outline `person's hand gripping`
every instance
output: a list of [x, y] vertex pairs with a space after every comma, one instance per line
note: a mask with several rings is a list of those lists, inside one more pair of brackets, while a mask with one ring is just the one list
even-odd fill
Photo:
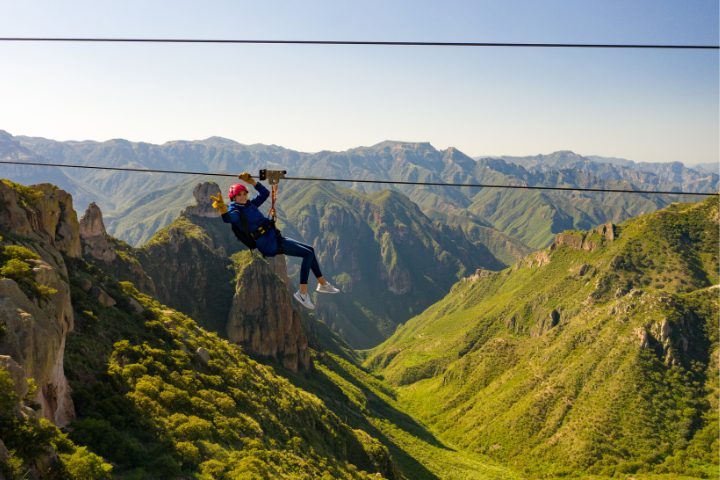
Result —
[[238, 178], [243, 181], [253, 186], [257, 183], [255, 181], [252, 176], [249, 172], [245, 171], [238, 175]]
[[222, 197], [222, 193], [219, 193], [215, 196], [210, 196], [212, 203], [212, 207], [221, 215], [227, 212], [228, 209]]

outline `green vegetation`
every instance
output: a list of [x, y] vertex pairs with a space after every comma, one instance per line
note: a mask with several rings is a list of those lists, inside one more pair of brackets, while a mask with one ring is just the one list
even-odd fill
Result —
[[[51, 452], [58, 454], [48, 478], [286, 478], [512, 479], [546, 477], [716, 478], [718, 463], [718, 289], [718, 205], [714, 200], [692, 205], [677, 205], [619, 226], [613, 242], [596, 233], [570, 232], [565, 244], [529, 256], [513, 268], [497, 272], [484, 271], [455, 285], [448, 296], [399, 328], [389, 341], [370, 352], [349, 352], [328, 329], [315, 326], [320, 341], [335, 345], [324, 352], [314, 352], [315, 371], [296, 374], [259, 364], [234, 346], [201, 328], [194, 320], [137, 291], [130, 282], [118, 282], [101, 268], [77, 259], [67, 259], [76, 329], [67, 338], [65, 366], [78, 416], [66, 433], [28, 413], [29, 399], [17, 400], [9, 373], [0, 370], [0, 437], [12, 454], [0, 464], [0, 474], [21, 478]], [[406, 280], [424, 279], [419, 292], [439, 291], [446, 287], [411, 259], [427, 258], [443, 268], [442, 278], [463, 273], [463, 254], [457, 231], [432, 224], [408, 199], [394, 192], [382, 192], [371, 198], [330, 188], [311, 189], [312, 198], [301, 201], [298, 189], [290, 204], [302, 233], [325, 231], [326, 250], [350, 237], [359, 257], [333, 259], [345, 267], [368, 257], [379, 258], [394, 295], [402, 295]], [[182, 270], [195, 284], [164, 284], [174, 296], [200, 284], [196, 271], [209, 272], [213, 289], [234, 285], [226, 257], [208, 269], [208, 250], [228, 247], [214, 235], [226, 225], [183, 216], [141, 251], [117, 241], [115, 245], [129, 279], [135, 266], [175, 269], [172, 257], [195, 258], [204, 262], [202, 270]], [[34, 283], [32, 268], [45, 252], [24, 238], [23, 245], [0, 244], [0, 272], [39, 298], [55, 293], [49, 287]], [[383, 332], [392, 330], [394, 314], [404, 318], [421, 304], [408, 302], [395, 312], [382, 311], [386, 300], [363, 288], [352, 268], [338, 269], [340, 281], [353, 291], [352, 308]], [[238, 273], [244, 269], [252, 254], [226, 248]], [[117, 302], [112, 308], [101, 305], [88, 285], [99, 287]], [[360, 355], [367, 355], [366, 370], [352, 361]], [[586, 240], [589, 251], [569, 246]], [[325, 204], [326, 215], [313, 209]]]
[[204, 229], [194, 224], [187, 217], [180, 216], [170, 225], [156, 232], [155, 234], [147, 244], [147, 247], [151, 247], [155, 244], [162, 243], [168, 243], [170, 232], [180, 230], [183, 236], [201, 241], [203, 243], [209, 243], [209, 238]]
[[715, 286], [718, 282], [718, 206], [716, 198], [697, 204], [679, 205], [626, 222], [617, 229], [619, 237], [613, 241], [592, 237], [598, 243], [592, 252], [563, 246], [531, 255], [514, 268], [458, 283], [447, 297], [399, 328], [388, 341], [369, 352], [366, 364], [397, 386], [398, 405], [426, 423], [445, 441], [523, 468], [531, 476], [658, 474], [712, 477], [718, 474], [717, 410], [718, 298]]
[[36, 282], [34, 278], [32, 262], [40, 259], [38, 254], [26, 247], [19, 245], [2, 245], [0, 248], [0, 277], [9, 278], [17, 282], [21, 289], [31, 298], [46, 300], [51, 296], [57, 293], [57, 290], [49, 286]]
[[79, 447], [50, 422], [42, 418], [36, 418], [34, 414], [30, 416], [20, 413], [21, 399], [17, 398], [14, 383], [7, 370], [0, 368], [0, 438], [10, 453], [9, 457], [4, 460], [0, 459], [0, 475], [10, 479], [17, 478], [27, 478], [31, 466], [43, 463], [39, 460], [48, 457], [50, 452], [57, 452], [60, 461], [56, 464], [49, 461], [42, 478], [55, 479], [75, 479], [79, 480], [94, 479], [101, 480], [110, 478], [112, 467], [101, 458], [84, 447]]
[[[239, 348], [201, 329], [193, 320], [139, 293], [128, 282], [114, 287], [95, 270], [79, 262], [72, 262], [74, 276], [92, 274], [119, 303], [114, 307], [103, 307], [77, 287], [73, 287], [73, 303], [78, 311], [77, 328], [68, 338], [66, 370], [73, 389], [78, 418], [71, 426], [71, 437], [78, 443], [92, 446], [99, 453], [117, 465], [116, 474], [121, 478], [175, 478], [180, 475], [191, 475], [206, 479], [237, 478], [241, 473], [253, 478], [371, 478], [374, 470], [392, 479], [392, 469], [386, 448], [364, 432], [352, 429], [326, 408], [318, 398], [294, 387], [265, 367], [247, 358]], [[144, 313], [135, 313], [129, 303], [132, 296], [143, 306]]]
[[6, 186], [14, 190], [20, 194], [20, 207], [27, 207], [33, 205], [35, 202], [43, 197], [43, 193], [36, 189], [17, 183], [11, 181], [7, 179], [1, 179], [0, 181]]
[[498, 465], [487, 457], [470, 451], [458, 449], [440, 440], [427, 430], [423, 425], [403, 411], [397, 400], [397, 391], [385, 382], [369, 374], [355, 363], [334, 354], [325, 352], [314, 355], [316, 370], [314, 375], [306, 376], [283, 372], [292, 382], [301, 388], [317, 395], [337, 415], [354, 428], [359, 428], [382, 441], [388, 448], [403, 478], [416, 480], [441, 478], [446, 479], [482, 480], [489, 479], [516, 479], [521, 477], [511, 470]]
[[[398, 324], [426, 308], [444, 294], [457, 279], [466, 274], [468, 268], [481, 267], [498, 269], [504, 266], [485, 247], [471, 243], [459, 227], [443, 225], [433, 222], [407, 197], [395, 191], [386, 190], [372, 194], [365, 194], [340, 188], [331, 184], [315, 184], [307, 188], [288, 187], [283, 193], [283, 215], [289, 225], [298, 229], [297, 238], [314, 245], [324, 272], [351, 294], [323, 300], [334, 314], [325, 316], [329, 326], [355, 348], [368, 348], [392, 334]], [[295, 279], [299, 263], [294, 259], [288, 259], [288, 275]], [[294, 238], [295, 233], [290, 230], [287, 235]]]

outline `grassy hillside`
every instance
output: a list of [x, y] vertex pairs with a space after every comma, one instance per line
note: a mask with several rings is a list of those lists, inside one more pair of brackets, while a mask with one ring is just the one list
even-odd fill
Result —
[[[201, 478], [304, 478], [376, 478], [366, 472], [376, 472], [377, 478], [432, 479], [520, 479], [515, 472], [473, 452], [460, 450], [440, 441], [399, 407], [394, 388], [375, 378], [345, 357], [327, 351], [315, 353], [315, 372], [294, 374], [277, 365], [268, 368], [246, 357], [241, 350], [198, 327], [191, 319], [137, 292], [129, 283], [118, 284], [92, 267], [77, 261], [72, 265], [73, 301], [77, 310], [76, 331], [68, 337], [66, 368], [79, 418], [71, 426], [71, 438], [79, 445], [87, 446], [114, 464], [116, 478], [176, 478], [183, 475]], [[119, 304], [104, 308], [81, 288], [89, 280], [107, 291]], [[200, 349], [204, 349], [210, 358], [205, 361]]]
[[662, 211], [634, 219], [614, 228], [614, 237], [596, 232], [568, 232], [558, 237], [553, 248], [531, 255], [514, 267], [497, 273], [485, 272], [457, 284], [448, 296], [400, 328], [391, 338], [371, 352], [366, 363], [398, 387], [398, 402], [453, 444], [525, 467], [528, 473], [562, 475], [577, 473], [612, 474], [646, 472], [710, 476], [718, 474], [717, 354], [718, 280], [718, 199], [695, 204], [675, 204]]
[[439, 479], [454, 480], [513, 480], [523, 478], [518, 473], [490, 459], [485, 455], [459, 448], [439, 439], [420, 422], [406, 413], [397, 400], [397, 391], [394, 387], [370, 374], [351, 360], [326, 352], [319, 352], [314, 359], [317, 370], [314, 375], [301, 377], [287, 372], [288, 378], [298, 386], [317, 395], [328, 407], [348, 424], [367, 432], [387, 446], [403, 477], [409, 480]]
[[[77, 310], [76, 331], [67, 338], [66, 371], [72, 387], [78, 418], [71, 426], [70, 436], [76, 443], [89, 446], [116, 466], [115, 473], [120, 478], [176, 478], [187, 475], [210, 479], [235, 478], [241, 474], [254, 478], [371, 478], [370, 472], [378, 472], [390, 479], [396, 475], [385, 447], [365, 432], [351, 428], [325, 407], [318, 398], [294, 387], [272, 370], [249, 359], [240, 349], [201, 329], [193, 320], [139, 293], [129, 284], [118, 284], [83, 262], [73, 262], [71, 269], [73, 304]], [[118, 302], [116, 306], [104, 307], [80, 287], [88, 281], [102, 286]]]

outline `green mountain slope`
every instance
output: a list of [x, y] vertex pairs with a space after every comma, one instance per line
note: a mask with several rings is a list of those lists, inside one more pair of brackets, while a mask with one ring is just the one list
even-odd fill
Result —
[[[78, 223], [68, 195], [49, 185], [31, 188], [3, 181], [0, 216], [0, 282], [4, 292], [0, 331], [0, 474], [4, 478], [151, 478], [387, 478], [426, 479], [443, 478], [518, 478], [514, 473], [473, 453], [449, 448], [396, 406], [394, 390], [360, 369], [342, 344], [330, 345], [339, 355], [327, 351], [315, 353], [317, 368], [297, 373], [273, 362], [273, 368], [252, 360], [240, 348], [201, 328], [194, 320], [140, 292], [129, 282], [117, 282], [108, 271], [142, 282], [149, 290], [162, 286], [138, 267], [142, 255], [154, 255], [158, 260], [192, 256], [186, 246], [227, 247], [209, 240], [215, 224], [208, 223], [207, 230], [184, 219], [162, 233], [142, 252], [110, 237], [107, 245], [117, 254], [111, 262], [100, 231], [89, 227], [102, 224], [98, 209], [87, 210], [93, 221]], [[267, 276], [248, 277], [252, 270], [269, 270], [264, 261], [247, 253], [234, 256], [240, 289], [259, 287]], [[26, 380], [32, 364], [45, 360], [53, 345], [58, 346], [59, 369], [49, 364], [42, 370], [58, 373], [50, 385]], [[58, 400], [68, 404], [67, 435], [39, 416], [53, 414]], [[281, 294], [281, 278], [274, 274], [266, 290]], [[4, 353], [27, 360], [27, 373]], [[53, 393], [64, 380], [71, 384], [61, 398]], [[337, 342], [327, 330], [321, 330], [323, 345]], [[177, 287], [184, 301], [190, 288]], [[32, 346], [17, 354], [14, 344]], [[264, 307], [271, 309], [279, 304], [270, 300]]]
[[[365, 432], [348, 426], [316, 397], [293, 386], [271, 369], [250, 359], [242, 349], [199, 327], [194, 320], [137, 291], [130, 283], [119, 283], [96, 265], [81, 258], [85, 240], [68, 194], [50, 185], [27, 187], [4, 180], [0, 185], [0, 279], [2, 306], [0, 314], [0, 474], [3, 478], [76, 479], [108, 478], [110, 470], [116, 478], [395, 478], [399, 476], [385, 446]], [[128, 262], [132, 251], [120, 243], [119, 256]], [[69, 439], [49, 422], [66, 427]]]
[[456, 445], [522, 466], [531, 474], [669, 472], [702, 476], [718, 474], [717, 356], [718, 280], [718, 201], [712, 199], [696, 204], [675, 204], [664, 210], [592, 232], [568, 232], [557, 237], [552, 248], [531, 255], [514, 267], [497, 273], [482, 272], [457, 284], [448, 296], [403, 326], [387, 341], [370, 352], [367, 364], [399, 387], [399, 403]]
[[[365, 348], [376, 344], [391, 334], [397, 325], [441, 297], [460, 276], [477, 267], [497, 269], [503, 266], [483, 245], [471, 242], [459, 228], [452, 228], [430, 220], [404, 195], [388, 190], [371, 194], [362, 194], [324, 183], [305, 188], [287, 188], [283, 196], [283, 220], [281, 227], [286, 236], [293, 237], [292, 229], [285, 230], [285, 223], [297, 229], [299, 238], [314, 245], [324, 273], [333, 279], [345, 293], [328, 298], [323, 297], [318, 314], [326, 323], [341, 333], [351, 346]], [[297, 262], [289, 258], [291, 278], [295, 278]]]
[[[191, 319], [135, 291], [129, 284], [119, 285], [78, 261], [71, 268], [73, 304], [78, 310], [76, 331], [69, 336], [65, 364], [79, 418], [71, 426], [71, 437], [80, 444], [91, 445], [95, 451], [118, 466], [118, 474], [128, 478], [176, 478], [180, 475], [198, 475], [202, 478], [235, 478], [239, 473], [274, 478], [361, 478], [369, 477], [364, 471], [379, 471], [392, 479], [393, 467], [383, 446], [364, 432], [353, 430], [325, 408], [318, 399], [293, 387], [269, 369], [251, 360], [238, 348], [203, 330]], [[94, 283], [102, 283], [118, 304], [105, 308], [79, 286], [88, 279]]]

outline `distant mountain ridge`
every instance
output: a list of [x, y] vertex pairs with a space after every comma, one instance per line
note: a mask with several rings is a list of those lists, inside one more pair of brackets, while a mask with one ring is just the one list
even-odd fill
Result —
[[[284, 233], [311, 243], [319, 241], [319, 259], [340, 282], [359, 275], [364, 281], [354, 280], [357, 295], [371, 283], [367, 299], [388, 291], [404, 292], [404, 285], [424, 286], [405, 301], [393, 292], [392, 309], [372, 314], [353, 304], [344, 305], [345, 314], [335, 316], [337, 326], [357, 348], [379, 342], [401, 323], [441, 296], [462, 271], [479, 267], [498, 269], [551, 242], [556, 234], [568, 229], [588, 229], [607, 222], [619, 222], [636, 215], [653, 211], [681, 198], [673, 196], [563, 192], [493, 188], [460, 188], [406, 185], [395, 186], [355, 183], [339, 185], [372, 197], [385, 198], [385, 204], [372, 206], [339, 187], [287, 180], [281, 184], [278, 211]], [[202, 141], [174, 141], [159, 145], [118, 140], [103, 142], [58, 142], [41, 138], [17, 137], [0, 133], [1, 158], [24, 158], [88, 165], [124, 166], [203, 172], [256, 172], [262, 168], [282, 168], [296, 176], [357, 179], [387, 179], [418, 182], [478, 183], [489, 185], [534, 185], [571, 187], [651, 188], [700, 190], [717, 189], [719, 175], [702, 173], [672, 163], [658, 174], [594, 161], [568, 151], [548, 155], [559, 167], [521, 165], [497, 158], [472, 159], [453, 147], [439, 152], [431, 144], [387, 141], [342, 152], [301, 153], [273, 145], [245, 145], [215, 136]], [[108, 233], [137, 245], [147, 242], [160, 229], [170, 224], [192, 200], [192, 189], [208, 177], [87, 170], [71, 170], [13, 166], [7, 169], [8, 177], [30, 183], [47, 181], [48, 175], [57, 175], [83, 208], [84, 201], [95, 201], [103, 211]], [[337, 220], [350, 219], [368, 227], [366, 245], [383, 245], [368, 258], [384, 258], [375, 268], [363, 261], [356, 268], [341, 264], [358, 256], [355, 230], [344, 223], [340, 229]], [[390, 223], [382, 226], [370, 217], [358, 218], [357, 210], [387, 212]], [[436, 272], [427, 273], [430, 262], [440, 262]], [[373, 327], [367, 330], [367, 315], [374, 317]], [[223, 191], [233, 179], [218, 182]], [[420, 280], [405, 280], [412, 271]], [[381, 193], [389, 188], [403, 195]], [[404, 255], [408, 249], [421, 258]], [[427, 238], [430, 231], [440, 242]], [[421, 210], [412, 213], [412, 202]], [[413, 303], [424, 295], [425, 303]], [[400, 218], [411, 219], [416, 228]], [[413, 271], [421, 264], [426, 271]], [[362, 316], [361, 329], [355, 323]]]
[[[370, 147], [360, 147], [341, 152], [302, 153], [272, 145], [244, 145], [218, 136], [199, 141], [174, 141], [160, 145], [114, 140], [103, 142], [60, 142], [34, 137], [12, 136], [4, 132], [0, 136], [0, 158], [15, 158], [19, 150], [55, 162], [215, 172], [257, 171], [261, 168], [283, 168], [296, 175], [356, 179], [389, 179], [403, 181], [594, 187], [704, 191], [717, 191], [718, 175], [687, 168], [679, 164], [648, 164], [641, 169], [609, 163], [567, 152], [518, 159], [514, 157], [473, 159], [453, 147], [438, 152], [431, 144], [385, 141]], [[349, 183], [350, 188], [365, 191], [377, 191], [383, 188], [395, 188], [409, 196], [429, 216], [443, 221], [448, 213], [462, 216], [467, 230], [480, 226], [494, 228], [531, 248], [541, 248], [550, 242], [553, 235], [566, 228], [588, 228], [607, 221], [621, 221], [628, 217], [661, 208], [675, 198], [622, 195], [522, 192], [497, 189], [470, 189], [416, 186], [384, 186]], [[180, 213], [173, 203], [168, 212], [156, 204], [152, 215], [134, 216], [133, 211], [147, 207], [136, 200], [158, 190], [169, 192], [178, 204], [192, 199], [187, 185], [196, 185], [204, 178], [153, 174], [78, 170], [56, 182], [67, 187], [81, 207], [95, 200], [105, 213], [110, 233], [128, 241], [141, 243]], [[8, 169], [10, 178], [27, 183], [46, 181], [50, 172], [46, 169], [28, 169]], [[184, 193], [173, 191], [174, 186], [184, 186]], [[508, 259], [507, 252], [499, 251], [495, 255]], [[498, 207], [488, 211], [487, 203]]]

